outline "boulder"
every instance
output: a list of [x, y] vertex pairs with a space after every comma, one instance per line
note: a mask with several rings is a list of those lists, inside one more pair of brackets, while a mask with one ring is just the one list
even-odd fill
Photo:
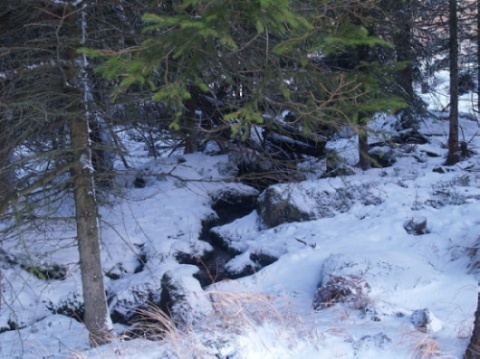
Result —
[[257, 203], [257, 209], [260, 220], [265, 227], [270, 228], [277, 226], [284, 223], [307, 221], [321, 218], [332, 217], [339, 213], [347, 212], [354, 204], [359, 203], [363, 205], [377, 205], [383, 202], [383, 194], [378, 191], [374, 184], [363, 184], [346, 187], [340, 178], [334, 179], [329, 183], [329, 187], [319, 186], [318, 182], [303, 182], [299, 184], [279, 184], [268, 187], [260, 196]]
[[324, 261], [320, 275], [320, 280], [313, 299], [313, 309], [317, 311], [324, 310], [337, 304], [341, 303], [351, 309], [360, 311], [361, 316], [369, 317], [372, 321], [380, 321], [381, 319], [372, 301], [369, 296], [371, 288], [367, 274], [372, 266], [372, 263], [365, 259], [353, 257], [342, 254], [332, 254]]
[[346, 160], [341, 156], [334, 150], [332, 150], [327, 153], [326, 160], [326, 169], [324, 173], [321, 177], [324, 178], [342, 177], [354, 175], [355, 173], [354, 169], [349, 166]]
[[305, 202], [301, 204], [296, 201], [297, 196], [293, 196], [291, 191], [287, 188], [278, 186], [271, 186], [264, 191], [260, 196], [258, 200], [258, 213], [264, 225], [270, 228], [277, 226], [283, 223], [298, 222], [311, 220], [315, 218], [315, 214], [308, 210], [309, 206], [305, 206]]
[[429, 333], [434, 333], [440, 331], [443, 327], [441, 321], [434, 316], [429, 309], [426, 308], [418, 310], [414, 310], [411, 315], [410, 320], [413, 326], [418, 330], [422, 332]]
[[353, 309], [366, 310], [369, 303], [368, 294], [370, 291], [370, 286], [362, 277], [353, 275], [344, 276], [330, 275], [328, 281], [320, 286], [315, 294], [313, 304], [314, 310], [322, 310], [330, 307], [338, 303], [348, 303]]
[[369, 150], [368, 156], [369, 156], [372, 163], [373, 167], [380, 168], [390, 167], [396, 162], [395, 153], [391, 147], [387, 146], [380, 146], [382, 147], [377, 147]]
[[163, 276], [161, 280], [161, 286], [162, 290], [160, 302], [160, 307], [165, 313], [169, 314], [174, 323], [180, 328], [192, 327], [196, 323], [200, 321], [213, 311], [213, 308], [210, 300], [208, 294], [204, 292], [199, 283], [193, 276], [198, 269], [190, 265], [182, 265], [182, 267], [174, 271], [167, 271]]
[[215, 226], [226, 224], [243, 217], [254, 211], [259, 193], [256, 189], [246, 186], [235, 186], [231, 187], [223, 188], [219, 191], [211, 194], [212, 204], [212, 208], [215, 212], [217, 216]]
[[130, 325], [136, 321], [138, 316], [138, 310], [147, 308], [150, 304], [157, 305], [160, 301], [160, 294], [161, 290], [158, 277], [146, 278], [148, 276], [138, 276], [134, 285], [127, 287], [130, 278], [121, 278], [110, 283], [112, 288], [107, 294], [111, 316], [113, 323], [118, 323], [128, 325]]
[[418, 235], [422, 235], [428, 233], [429, 231], [427, 227], [427, 219], [424, 217], [415, 217], [410, 219], [404, 223], [404, 229], [405, 229], [407, 233], [418, 236]]

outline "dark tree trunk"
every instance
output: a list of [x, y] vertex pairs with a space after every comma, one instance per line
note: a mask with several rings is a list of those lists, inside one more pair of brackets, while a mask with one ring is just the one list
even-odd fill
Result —
[[477, 3], [477, 55], [477, 109], [480, 114], [480, 0], [478, 0]]
[[399, 1], [395, 1], [395, 6], [400, 7], [397, 11], [401, 15], [398, 15], [399, 20], [399, 29], [394, 33], [393, 42], [397, 53], [396, 56], [398, 62], [405, 62], [407, 63], [403, 69], [399, 70], [396, 77], [396, 81], [400, 87], [402, 92], [402, 96], [410, 106], [414, 103], [415, 95], [413, 85], [413, 63], [414, 59], [412, 25], [411, 0], [407, 0], [403, 2]]
[[[479, 290], [477, 296], [477, 308], [475, 314], [474, 326], [473, 331], [470, 342], [464, 355], [464, 359], [480, 359], [480, 283], [479, 285]], [[477, 56], [478, 86], [477, 90], [478, 100], [478, 111], [480, 111], [480, 0], [478, 0], [477, 3]]]
[[10, 162], [14, 147], [12, 144], [13, 142], [8, 130], [8, 124], [0, 112], [0, 203], [7, 200], [8, 196], [13, 192], [14, 172]]
[[90, 123], [90, 139], [92, 143], [92, 157], [93, 167], [95, 171], [95, 181], [96, 185], [104, 189], [113, 188], [113, 157], [112, 153], [114, 150], [113, 140], [106, 125], [102, 119], [96, 116], [92, 116], [94, 117]]
[[455, 165], [459, 160], [459, 147], [458, 110], [458, 99], [459, 95], [458, 88], [458, 33], [457, 0], [449, 0], [449, 23], [450, 39], [449, 43], [450, 65], [450, 107], [449, 124], [448, 153], [445, 165]]
[[198, 148], [198, 128], [196, 114], [197, 107], [198, 105], [199, 89], [191, 85], [189, 87], [190, 99], [187, 100], [185, 104], [185, 110], [184, 119], [183, 130], [185, 137], [185, 146], [184, 153], [188, 154], [197, 152]]
[[[369, 119], [367, 114], [359, 111], [358, 116], [358, 134], [359, 138], [358, 142], [359, 160], [358, 166], [363, 170], [367, 170], [371, 168], [371, 160], [369, 155], [368, 136], [368, 127], [367, 123]], [[358, 59], [360, 64], [367, 63], [370, 59], [369, 52], [369, 48], [367, 45], [363, 45], [356, 48]], [[364, 72], [366, 71], [364, 67], [360, 67], [358, 71]]]
[[415, 115], [419, 108], [420, 104], [415, 93], [413, 85], [414, 81], [414, 67], [415, 57], [412, 28], [413, 18], [412, 0], [401, 1], [395, 0], [393, 5], [398, 24], [398, 29], [394, 33], [393, 38], [393, 42], [396, 52], [396, 60], [404, 64], [404, 67], [396, 72], [395, 81], [400, 91], [400, 95], [409, 106], [401, 112], [400, 125], [401, 129], [418, 130], [418, 120]]
[[480, 359], [480, 291], [479, 289], [477, 300], [477, 309], [475, 313], [475, 318], [473, 331], [470, 342], [464, 355], [464, 359]]
[[364, 119], [360, 119], [359, 128], [359, 138], [358, 143], [359, 159], [358, 166], [363, 170], [367, 170], [371, 168], [371, 164], [370, 157], [368, 151], [369, 151], [368, 140], [368, 132], [367, 125]]

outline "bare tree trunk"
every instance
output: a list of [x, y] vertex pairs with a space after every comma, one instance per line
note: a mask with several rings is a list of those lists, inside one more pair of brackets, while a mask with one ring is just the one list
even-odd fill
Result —
[[358, 165], [363, 171], [367, 170], [371, 168], [371, 163], [370, 158], [368, 153], [369, 149], [368, 142], [368, 129], [366, 124], [363, 119], [360, 119], [358, 139], [358, 144], [359, 160]]
[[394, 3], [395, 15], [398, 19], [398, 30], [393, 32], [393, 41], [396, 51], [396, 60], [406, 65], [396, 72], [396, 82], [401, 90], [400, 95], [405, 101], [408, 107], [402, 110], [399, 123], [402, 130], [418, 130], [419, 123], [416, 114], [420, 106], [415, 93], [413, 85], [414, 81], [414, 69], [415, 55], [412, 26], [413, 22], [413, 17], [412, 0], [399, 1], [395, 0]]
[[480, 0], [477, 0], [477, 52], [477, 110], [480, 114]]
[[411, 0], [404, 1], [395, 1], [395, 6], [399, 7], [397, 11], [401, 13], [399, 17], [399, 29], [393, 33], [393, 41], [395, 48], [397, 51], [397, 62], [405, 62], [408, 64], [397, 72], [396, 79], [401, 88], [403, 97], [409, 105], [413, 104], [415, 98], [415, 94], [413, 86], [413, 68], [414, 54], [413, 45]]
[[[77, 67], [77, 71], [70, 71], [69, 84], [76, 84], [72, 95], [77, 97], [73, 99], [72, 114], [69, 122], [70, 127], [71, 147], [73, 155], [73, 162], [71, 170], [75, 201], [77, 232], [77, 236], [85, 313], [84, 318], [84, 323], [88, 330], [90, 343], [93, 347], [111, 342], [113, 336], [113, 330], [105, 293], [103, 272], [101, 262], [99, 238], [98, 211], [95, 193], [94, 171], [92, 160], [92, 146], [90, 137], [89, 118], [91, 114], [89, 110], [89, 104], [91, 100], [91, 95], [87, 72], [88, 63], [85, 55], [79, 59], [72, 47], [68, 53], [71, 69]], [[86, 3], [84, 2], [79, 5], [79, 10], [75, 15], [69, 15], [73, 27], [80, 25], [80, 44], [85, 45], [87, 34], [87, 22]]]
[[8, 130], [8, 126], [7, 121], [5, 118], [6, 116], [0, 113], [0, 203], [5, 202], [12, 192], [13, 191], [14, 173], [10, 162], [14, 147], [11, 142], [13, 142]]
[[449, 23], [450, 39], [449, 43], [450, 61], [450, 104], [449, 127], [448, 150], [447, 159], [445, 163], [447, 165], [454, 165], [460, 160], [459, 152], [459, 147], [458, 110], [458, 99], [459, 95], [458, 90], [458, 32], [457, 25], [458, 27], [457, 8], [457, 0], [449, 0]]
[[198, 132], [196, 116], [196, 109], [198, 102], [199, 90], [194, 86], [190, 84], [189, 90], [191, 97], [185, 103], [184, 126], [183, 130], [185, 137], [185, 146], [184, 153], [189, 154], [197, 152], [198, 148]]
[[477, 303], [477, 309], [475, 315], [474, 327], [470, 342], [464, 355], [464, 359], [480, 359], [480, 284], [479, 286], [478, 296]]
[[90, 341], [92, 346], [99, 346], [112, 340], [112, 327], [109, 315], [105, 293], [100, 255], [99, 236], [97, 217], [97, 202], [96, 202], [89, 136], [88, 122], [83, 118], [74, 115], [70, 122], [71, 141], [74, 157], [74, 163], [71, 171], [73, 180], [75, 201], [78, 245], [80, 258], [80, 265], [85, 312], [84, 322], [90, 333]]
[[[359, 161], [358, 166], [363, 170], [367, 170], [371, 168], [371, 160], [369, 156], [368, 135], [368, 127], [367, 123], [369, 119], [366, 113], [360, 111], [358, 114], [358, 134], [359, 138], [358, 143]], [[356, 47], [359, 63], [367, 63], [369, 60], [369, 47], [365, 45], [361, 45]], [[359, 71], [364, 72], [365, 70], [364, 66], [359, 67]]]
[[114, 158], [112, 153], [114, 148], [113, 144], [113, 140], [108, 131], [106, 122], [99, 115], [94, 114], [90, 122], [90, 139], [92, 142], [92, 160], [94, 171], [95, 184], [96, 183], [98, 187], [105, 189], [112, 188], [114, 179], [113, 172], [113, 162]]

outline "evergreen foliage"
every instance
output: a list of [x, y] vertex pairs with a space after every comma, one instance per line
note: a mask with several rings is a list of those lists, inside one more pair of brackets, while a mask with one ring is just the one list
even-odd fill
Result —
[[[368, 29], [373, 20], [369, 14], [373, 8], [372, 3], [349, 2], [338, 4], [333, 1], [308, 2], [296, 1], [201, 1], [184, 1], [171, 12], [149, 13], [143, 16], [146, 38], [140, 46], [127, 48], [119, 51], [83, 49], [90, 55], [104, 57], [106, 62], [96, 69], [110, 80], [121, 77], [115, 96], [137, 84], [150, 87], [152, 99], [166, 105], [172, 113], [172, 129], [183, 130], [194, 141], [198, 141], [199, 127], [194, 115], [198, 94], [213, 97], [218, 115], [214, 128], [230, 128], [230, 136], [247, 140], [252, 126], [271, 127], [270, 123], [264, 120], [264, 115], [273, 116], [288, 112], [295, 115], [295, 122], [304, 134], [313, 133], [327, 135], [336, 129], [346, 126], [357, 127], [360, 115], [370, 117], [377, 111], [392, 111], [404, 105], [401, 99], [386, 91], [386, 79], [396, 66], [393, 62], [380, 64], [372, 60], [364, 61], [354, 58], [345, 66], [331, 66], [324, 60], [329, 58], [339, 62], [342, 55], [354, 52], [356, 48], [393, 47], [388, 41], [372, 34]], [[188, 106], [193, 102], [193, 109]]]

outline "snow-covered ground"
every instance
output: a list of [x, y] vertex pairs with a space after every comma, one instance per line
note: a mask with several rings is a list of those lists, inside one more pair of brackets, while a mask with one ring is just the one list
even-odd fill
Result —
[[[255, 211], [215, 230], [230, 237], [230, 245], [242, 253], [225, 264], [231, 271], [240, 270], [251, 263], [251, 255], [261, 253], [279, 259], [252, 275], [238, 279], [220, 281], [203, 289], [193, 277], [197, 266], [178, 263], [178, 253], [185, 253], [195, 258], [212, 247], [199, 239], [203, 220], [215, 216], [210, 204], [218, 195], [227, 191], [256, 192], [240, 184], [223, 180], [230, 176], [227, 156], [190, 155], [151, 160], [141, 144], [131, 144], [144, 177], [145, 188], [133, 187], [134, 175], [127, 173], [121, 181], [121, 191], [101, 207], [102, 255], [110, 308], [118, 315], [126, 315], [138, 303], [160, 299], [162, 278], [165, 273], [182, 284], [188, 293], [182, 325], [176, 326], [154, 309], [150, 323], [164, 329], [161, 341], [123, 340], [95, 349], [89, 349], [88, 334], [82, 324], [64, 315], [52, 314], [51, 308], [81, 308], [81, 284], [72, 223], [68, 221], [51, 222], [3, 242], [1, 255], [2, 293], [0, 327], [15, 329], [0, 334], [0, 358], [270, 358], [461, 358], [470, 337], [477, 302], [477, 279], [473, 266], [480, 235], [480, 157], [477, 153], [453, 167], [444, 167], [448, 129], [446, 114], [437, 113], [438, 117], [422, 121], [420, 132], [430, 140], [425, 145], [407, 145], [396, 149], [397, 162], [391, 167], [360, 172], [353, 176], [321, 179], [313, 174], [305, 182], [282, 185], [294, 202], [309, 207], [325, 204], [349, 202], [342, 210], [334, 205], [327, 215], [311, 221], [288, 223], [267, 229]], [[471, 94], [464, 96], [461, 105], [461, 132], [472, 151], [477, 151], [480, 143]], [[328, 144], [353, 164], [355, 160], [355, 137]], [[35, 271], [53, 262], [64, 267], [66, 280], [46, 280]], [[409, 222], [424, 222], [428, 223], [420, 235], [409, 234], [405, 228]], [[433, 111], [443, 108], [446, 102], [443, 96], [425, 97]], [[378, 129], [388, 129], [392, 118], [380, 116], [372, 126]], [[35, 263], [36, 267], [13, 265], [8, 263]], [[129, 328], [116, 324], [118, 334]], [[331, 296], [343, 291], [344, 298]], [[324, 303], [329, 294], [332, 303]], [[320, 283], [325, 291], [317, 292]]]

